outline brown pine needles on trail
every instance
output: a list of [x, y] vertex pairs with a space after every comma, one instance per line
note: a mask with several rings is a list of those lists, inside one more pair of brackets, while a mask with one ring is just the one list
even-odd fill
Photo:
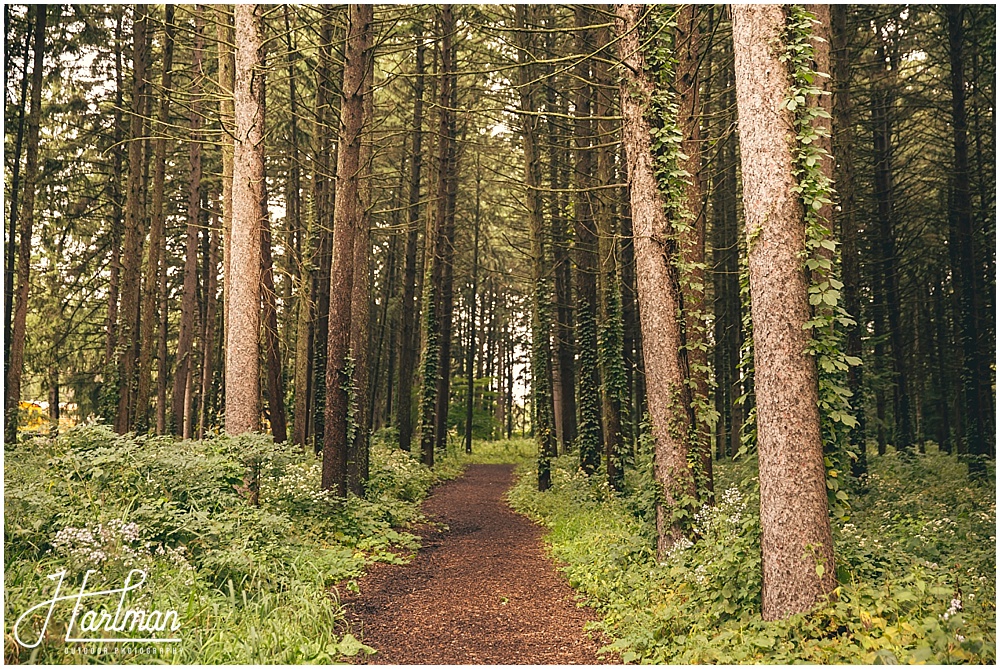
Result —
[[602, 643], [583, 627], [597, 616], [591, 609], [576, 606], [573, 591], [542, 551], [541, 528], [509, 509], [502, 497], [512, 483], [513, 465], [471, 465], [463, 476], [438, 488], [422, 508], [432, 520], [446, 524], [447, 529], [430, 528], [422, 532], [424, 544], [412, 562], [405, 566], [381, 565], [359, 582], [360, 592], [346, 600], [349, 621], [363, 642], [377, 649], [379, 653], [357, 661], [382, 664], [595, 664], [614, 660], [610, 656], [599, 659], [596, 652]]

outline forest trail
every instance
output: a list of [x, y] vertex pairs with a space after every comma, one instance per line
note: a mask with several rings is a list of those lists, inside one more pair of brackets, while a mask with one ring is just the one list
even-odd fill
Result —
[[598, 658], [596, 652], [601, 644], [583, 631], [584, 623], [597, 617], [592, 610], [576, 606], [573, 591], [542, 551], [541, 528], [509, 509], [502, 497], [513, 482], [513, 465], [471, 465], [461, 477], [438, 488], [423, 505], [424, 512], [433, 520], [448, 525], [446, 530], [431, 526], [423, 532], [423, 546], [409, 565], [379, 565], [359, 582], [360, 593], [346, 600], [349, 620], [363, 642], [377, 649], [378, 653], [358, 661], [376, 664], [602, 664], [613, 658]]

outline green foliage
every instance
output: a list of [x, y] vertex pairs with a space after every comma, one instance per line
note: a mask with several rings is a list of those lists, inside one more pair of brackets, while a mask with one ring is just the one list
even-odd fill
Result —
[[[55, 439], [37, 438], [8, 448], [5, 475], [5, 615], [8, 622], [4, 651], [7, 661], [55, 663], [81, 661], [64, 642], [66, 621], [49, 627], [49, 638], [36, 650], [17, 647], [9, 625], [53, 588], [46, 576], [67, 568], [66, 590], [81, 586], [85, 569], [97, 569], [87, 587], [120, 587], [131, 568], [147, 569], [148, 608], [179, 611], [182, 642], [157, 660], [187, 663], [328, 663], [369, 650], [349, 635], [337, 636], [343, 620], [337, 592], [348, 586], [374, 561], [401, 562], [418, 547], [418, 539], [402, 529], [421, 519], [418, 505], [435, 483], [461, 472], [461, 463], [452, 457], [432, 472], [380, 433], [373, 438], [368, 498], [338, 498], [320, 489], [321, 463], [313, 455], [289, 451], [261, 435], [179, 442], [167, 437], [117, 436], [104, 426], [83, 425]], [[243, 480], [249, 466], [259, 471], [260, 507], [247, 504]], [[149, 655], [115, 656], [116, 661], [144, 662]]]
[[567, 457], [553, 462], [553, 487], [543, 495], [536, 492], [526, 471], [508, 497], [513, 507], [549, 527], [548, 544], [570, 582], [604, 618], [594, 626], [614, 640], [606, 649], [619, 652], [625, 661], [648, 663], [872, 663], [957, 662], [990, 663], [995, 662], [995, 484], [969, 481], [965, 466], [950, 456], [935, 453], [907, 459], [887, 455], [873, 463], [869, 491], [850, 500], [854, 513], [851, 523], [835, 529], [836, 570], [839, 582], [835, 598], [809, 613], [774, 623], [761, 620], [759, 497], [754, 459], [720, 463], [716, 470], [718, 506], [701, 508], [693, 519], [697, 543], [682, 542], [659, 564], [656, 559], [651, 474], [634, 471], [630, 494], [615, 497], [580, 473]]
[[579, 412], [576, 445], [579, 455], [580, 466], [587, 475], [592, 475], [600, 465], [602, 444], [601, 429], [601, 411], [600, 388], [596, 380], [599, 376], [598, 341], [596, 319], [593, 310], [588, 308], [579, 308], [577, 312], [576, 334], [579, 357], [579, 384], [576, 398]]
[[833, 184], [821, 167], [828, 154], [817, 141], [830, 134], [816, 119], [830, 117], [826, 111], [811, 102], [825, 93], [817, 82], [822, 75], [812, 69], [814, 50], [812, 39], [813, 16], [799, 5], [792, 5], [789, 9], [784, 39], [785, 49], [780, 59], [788, 65], [792, 82], [785, 105], [793, 115], [796, 134], [795, 174], [805, 216], [806, 232], [805, 266], [811, 279], [808, 291], [813, 316], [804, 326], [813, 332], [809, 352], [815, 356], [818, 369], [821, 425], [827, 471], [827, 484], [831, 513], [843, 522], [851, 511], [841, 481], [855, 455], [850, 450], [850, 433], [858, 424], [850, 403], [852, 392], [848, 389], [847, 372], [851, 366], [860, 365], [861, 360], [845, 354], [845, 329], [857, 324], [840, 304], [843, 283], [837, 278], [840, 265], [829, 222], [819, 215], [826, 205], [832, 205]]

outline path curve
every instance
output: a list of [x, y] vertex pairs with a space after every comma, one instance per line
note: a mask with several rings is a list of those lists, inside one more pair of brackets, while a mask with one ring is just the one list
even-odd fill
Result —
[[462, 477], [442, 485], [423, 503], [424, 512], [433, 520], [447, 524], [448, 530], [428, 529], [423, 532], [423, 546], [412, 562], [406, 566], [379, 565], [359, 582], [360, 592], [346, 600], [348, 620], [362, 641], [380, 652], [358, 661], [379, 664], [604, 664], [613, 658], [598, 658], [596, 652], [601, 644], [582, 628], [597, 616], [592, 610], [576, 606], [574, 593], [542, 551], [541, 528], [509, 509], [503, 497], [513, 482], [513, 465], [470, 465]]

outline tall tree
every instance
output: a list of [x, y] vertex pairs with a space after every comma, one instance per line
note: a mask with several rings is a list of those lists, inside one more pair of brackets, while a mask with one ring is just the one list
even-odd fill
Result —
[[701, 466], [699, 482], [711, 498], [713, 488], [712, 471], [711, 424], [705, 415], [709, 412], [708, 347], [706, 335], [705, 210], [702, 164], [701, 102], [699, 68], [703, 55], [702, 39], [699, 24], [701, 18], [697, 6], [688, 4], [682, 7], [677, 22], [677, 58], [676, 83], [679, 95], [679, 127], [681, 134], [681, 153], [687, 158], [681, 160], [681, 166], [688, 174], [684, 197], [687, 220], [681, 221], [678, 248], [684, 276], [682, 283], [685, 347], [696, 417], [692, 444]]
[[[10, 192], [8, 199], [9, 208], [8, 228], [5, 259], [4, 309], [4, 367], [5, 381], [9, 369], [13, 311], [14, 276], [18, 247], [16, 243], [18, 226], [18, 204], [25, 115], [30, 70], [28, 65], [33, 34], [32, 21], [32, 13], [29, 9], [27, 13], [28, 28], [25, 32], [25, 37], [22, 63], [23, 67], [20, 91], [13, 167], [11, 171]], [[121, 15], [119, 14], [116, 23], [116, 76], [120, 84], [121, 70], [121, 46], [120, 42], [121, 24]], [[119, 96], [115, 111], [116, 131], [120, 125], [120, 98], [121, 86], [119, 85], [115, 93]], [[120, 169], [120, 154], [116, 153], [119, 163]], [[120, 170], [114, 176], [120, 176]]]
[[128, 155], [128, 180], [126, 204], [124, 239], [121, 258], [121, 277], [117, 352], [118, 358], [118, 402], [115, 430], [120, 433], [128, 432], [133, 426], [137, 358], [139, 342], [139, 327], [140, 273], [144, 232], [143, 183], [143, 142], [145, 122], [146, 72], [149, 55], [149, 45], [146, 35], [148, 23], [148, 5], [135, 5], [133, 12], [133, 78]]
[[797, 138], [789, 134], [794, 125], [787, 103], [791, 76], [780, 58], [786, 15], [779, 5], [735, 5], [731, 8], [736, 72], [736, 88], [744, 194], [753, 330], [761, 509], [764, 620], [774, 620], [807, 610], [832, 591], [835, 585], [832, 537], [828, 512], [818, 404], [818, 382], [815, 358], [807, 353], [810, 332], [802, 327], [810, 319], [806, 277], [800, 256], [806, 247], [804, 212], [796, 191], [792, 149]]
[[[469, 341], [466, 354], [467, 381], [465, 434], [465, 452], [472, 454], [473, 403], [474, 405], [475, 368], [474, 363], [476, 351], [476, 301], [478, 289], [479, 254], [480, 238], [481, 198], [482, 176], [477, 156], [476, 190], [474, 214], [473, 255], [469, 305]], [[485, 321], [485, 314], [481, 314], [481, 318]]]
[[36, 5], [34, 13], [33, 60], [31, 81], [30, 108], [27, 125], [24, 190], [19, 219], [20, 224], [16, 274], [17, 284], [14, 296], [14, 305], [11, 329], [10, 358], [5, 387], [5, 442], [11, 444], [16, 443], [26, 331], [26, 320], [28, 308], [31, 251], [36, 191], [38, 176], [38, 161], [47, 5]]
[[404, 256], [403, 285], [401, 312], [398, 395], [395, 405], [397, 415], [395, 422], [398, 431], [400, 448], [410, 451], [413, 430], [412, 421], [412, 399], [413, 373], [415, 358], [414, 334], [416, 321], [417, 248], [420, 218], [420, 191], [422, 162], [424, 71], [425, 47], [423, 37], [423, 27], [417, 23], [414, 28], [417, 39], [414, 74], [412, 130], [407, 214], [408, 218]]
[[441, 266], [440, 281], [437, 285], [437, 294], [439, 302], [438, 337], [439, 352], [435, 418], [435, 449], [444, 450], [447, 444], [448, 420], [450, 403], [452, 335], [454, 308], [455, 212], [457, 192], [458, 151], [456, 144], [455, 110], [457, 106], [455, 44], [461, 42], [455, 39], [456, 25], [453, 5], [442, 5], [440, 18], [441, 36], [441, 60], [439, 96], [440, 115], [439, 122], [440, 141], [444, 146], [441, 154], [447, 157], [443, 165], [444, 173], [439, 176], [439, 246], [437, 256]]
[[[966, 110], [966, 82], [964, 70], [965, 21], [966, 7], [959, 5], [945, 5], [948, 30], [948, 49], [950, 61], [951, 107], [954, 164], [953, 168], [951, 221], [952, 237], [956, 242], [957, 260], [952, 269], [956, 277], [959, 299], [962, 354], [963, 358], [962, 377], [965, 395], [965, 412], [969, 419], [966, 435], [968, 454], [991, 456], [995, 454], [995, 437], [992, 418], [994, 413], [989, 386], [992, 375], [987, 356], [981, 356], [982, 347], [980, 340], [985, 338], [980, 321], [984, 291], [981, 281], [973, 231], [968, 138], [968, 122]], [[980, 462], [972, 465], [977, 471], [982, 469]]]
[[[628, 391], [623, 358], [623, 327], [619, 265], [620, 258], [617, 229], [609, 188], [613, 178], [612, 125], [613, 101], [614, 93], [608, 65], [608, 55], [603, 54], [594, 61], [595, 96], [594, 105], [596, 138], [595, 185], [597, 189], [592, 195], [591, 206], [597, 234], [598, 270], [598, 339], [605, 465], [608, 483], [614, 490], [622, 490], [624, 483], [624, 445], [631, 440], [625, 436], [628, 425], [621, 419], [626, 406]], [[610, 42], [610, 34], [607, 26], [595, 27], [597, 49], [606, 49]]]
[[236, 51], [233, 89], [235, 134], [232, 195], [233, 211], [230, 246], [227, 311], [226, 383], [226, 432], [233, 435], [256, 431], [260, 428], [260, 368], [258, 343], [261, 323], [260, 297], [261, 275], [262, 203], [264, 196], [264, 52], [262, 16], [263, 5], [234, 5]]
[[192, 388], [196, 368], [194, 344], [197, 327], [197, 287], [199, 230], [201, 225], [202, 175], [202, 149], [201, 128], [202, 124], [201, 91], [203, 75], [204, 23], [201, 6], [195, 5], [195, 26], [189, 109], [189, 168], [188, 201], [180, 326], [173, 387], [173, 407], [174, 433], [188, 440], [193, 434], [192, 405]]
[[676, 241], [673, 237], [654, 171], [650, 138], [652, 132], [645, 113], [655, 88], [647, 72], [638, 31], [642, 14], [646, 11], [642, 5], [619, 5], [617, 9], [618, 52], [628, 71], [621, 83], [621, 100], [623, 120], [622, 137], [627, 157], [629, 190], [633, 222], [640, 323], [643, 337], [643, 355], [647, 381], [647, 398], [654, 442], [654, 475], [664, 495], [657, 507], [658, 554], [662, 555], [683, 536], [683, 528], [675, 512], [695, 494], [694, 480], [688, 464], [688, 438], [693, 422], [680, 320], [681, 296], [676, 264]]
[[[139, 374], [136, 416], [140, 429], [147, 425], [151, 388], [151, 369], [154, 356], [154, 346], [159, 344], [154, 335], [159, 329], [159, 322], [168, 319], [165, 311], [158, 308], [161, 276], [165, 284], [166, 260], [165, 256], [166, 224], [164, 209], [164, 192], [166, 172], [166, 155], [173, 68], [175, 6], [168, 3], [165, 7], [163, 50], [163, 68], [161, 77], [159, 105], [157, 111], [157, 128], [153, 151], [153, 186], [151, 220], [148, 248], [148, 258], [143, 287], [142, 318], [140, 328], [141, 345], [139, 361]], [[159, 361], [158, 376], [166, 380], [165, 358]], [[158, 425], [158, 433], [164, 430]]]
[[515, 22], [518, 29], [518, 70], [527, 211], [531, 250], [530, 254], [532, 287], [531, 317], [531, 382], [534, 419], [533, 428], [538, 446], [538, 463], [537, 467], [538, 489], [542, 492], [551, 486], [551, 459], [557, 455], [551, 392], [550, 301], [547, 283], [544, 242], [544, 225], [540, 189], [540, 173], [538, 143], [538, 128], [539, 118], [535, 113], [535, 74], [531, 64], [534, 59], [534, 44], [528, 22], [529, 8], [523, 4], [515, 7]]
[[323, 454], [322, 487], [343, 496], [347, 494], [349, 431], [352, 387], [351, 340], [352, 295], [355, 264], [355, 240], [364, 221], [364, 204], [361, 200], [362, 143], [368, 51], [370, 47], [373, 15], [372, 5], [349, 5], [348, 10], [347, 36], [345, 44], [336, 187], [337, 195], [334, 212], [332, 254], [333, 259], [330, 283], [330, 303], [327, 348], [325, 418]]
[[[590, 59], [581, 59], [576, 67], [577, 86], [574, 103], [575, 111], [574, 127], [576, 156], [574, 218], [575, 283], [577, 298], [576, 338], [579, 350], [578, 389], [577, 395], [579, 416], [577, 428], [579, 457], [581, 469], [590, 476], [600, 465], [602, 442], [600, 381], [597, 348], [597, 235], [594, 223], [591, 198], [593, 122], [590, 118], [592, 109], [592, 92], [590, 70]], [[585, 5], [576, 5], [574, 9], [578, 53], [589, 53], [594, 46], [589, 27], [591, 12]]]

